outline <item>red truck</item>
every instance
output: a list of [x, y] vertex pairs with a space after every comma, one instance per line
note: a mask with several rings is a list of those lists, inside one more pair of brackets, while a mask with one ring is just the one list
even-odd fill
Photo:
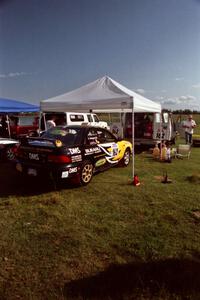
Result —
[[16, 138], [18, 138], [27, 135], [31, 133], [36, 133], [39, 127], [39, 116], [34, 114], [35, 115], [30, 114], [32, 115], [22, 115], [10, 116], [10, 133], [11, 137]]

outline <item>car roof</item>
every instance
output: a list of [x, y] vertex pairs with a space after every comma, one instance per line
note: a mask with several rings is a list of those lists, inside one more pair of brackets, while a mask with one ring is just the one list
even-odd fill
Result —
[[102, 130], [102, 129], [106, 130], [107, 129], [97, 126], [93, 126], [89, 124], [84, 124], [80, 125], [59, 125], [55, 127], [60, 128], [66, 129], [64, 128], [68, 129], [66, 128], [75, 128], [73, 129], [78, 128], [84, 128], [82, 129], [86, 128], [91, 129], [91, 128], [93, 129], [97, 129]]

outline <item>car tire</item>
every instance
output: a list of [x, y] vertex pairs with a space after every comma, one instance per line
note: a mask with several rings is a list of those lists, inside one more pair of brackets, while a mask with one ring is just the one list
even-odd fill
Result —
[[15, 154], [12, 148], [10, 147], [11, 148], [7, 148], [6, 150], [5, 157], [6, 155], [6, 160], [9, 161], [13, 161], [15, 158]]
[[89, 184], [92, 179], [93, 175], [94, 168], [92, 162], [88, 160], [84, 162], [83, 163], [83, 164], [80, 171], [80, 181], [81, 185], [85, 185]]
[[123, 157], [121, 163], [122, 166], [125, 167], [129, 165], [130, 161], [130, 155], [131, 157], [130, 149], [126, 149]]

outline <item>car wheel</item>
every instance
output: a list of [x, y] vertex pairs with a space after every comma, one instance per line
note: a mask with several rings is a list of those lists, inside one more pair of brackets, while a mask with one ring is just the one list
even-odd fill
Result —
[[121, 165], [125, 167], [129, 165], [128, 164], [130, 163], [130, 150], [128, 149], [127, 148], [122, 159]]
[[82, 166], [80, 172], [80, 182], [82, 185], [86, 185], [91, 181], [93, 174], [93, 164], [89, 161], [85, 161]]
[[6, 160], [11, 161], [15, 159], [15, 153], [14, 153], [12, 148], [8, 148], [6, 151]]

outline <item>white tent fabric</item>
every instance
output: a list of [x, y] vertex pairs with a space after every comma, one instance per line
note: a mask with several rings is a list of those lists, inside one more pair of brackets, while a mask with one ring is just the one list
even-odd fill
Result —
[[161, 112], [161, 105], [146, 98], [134, 92], [107, 76], [105, 76], [97, 80], [67, 93], [51, 98], [44, 100], [40, 102], [41, 111], [56, 112], [72, 111], [75, 112], [89, 112], [90, 109], [94, 110], [119, 111], [117, 112], [125, 111], [129, 111], [131, 112], [134, 107], [134, 112]]

